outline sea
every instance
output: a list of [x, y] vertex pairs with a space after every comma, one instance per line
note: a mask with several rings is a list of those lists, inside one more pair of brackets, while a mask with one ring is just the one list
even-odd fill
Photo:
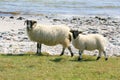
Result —
[[49, 14], [55, 14], [72, 15], [97, 15], [114, 16], [120, 16], [120, 0], [0, 0], [0, 16], [5, 15], [15, 15], [19, 14], [24, 15], [32, 15]]

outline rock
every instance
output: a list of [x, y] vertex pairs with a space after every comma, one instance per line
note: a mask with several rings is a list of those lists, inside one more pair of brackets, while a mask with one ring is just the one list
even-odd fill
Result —
[[12, 29], [11, 29], [12, 32], [16, 31]]
[[73, 17], [72, 21], [73, 20], [77, 20], [77, 18]]
[[18, 32], [18, 35], [20, 35], [24, 34], [24, 32]]
[[12, 17], [11, 15], [10, 19], [14, 19], [13, 15]]
[[58, 21], [62, 21], [59, 19], [53, 19], [54, 22]]
[[64, 19], [61, 21], [68, 22], [70, 21], [68, 19]]
[[0, 38], [2, 38], [2, 35], [0, 35]]
[[115, 54], [112, 56], [120, 57], [120, 55], [119, 54]]
[[3, 21], [5, 18], [6, 17], [0, 16], [0, 19], [1, 17]]
[[28, 37], [23, 37], [22, 40], [23, 41], [27, 42], [26, 41], [28, 42], [29, 41]]
[[94, 33], [92, 34], [99, 33], [97, 29], [89, 28], [88, 29], [88, 33]]
[[22, 17], [18, 17], [20, 18], [17, 18], [17, 20], [21, 20], [26, 19]]

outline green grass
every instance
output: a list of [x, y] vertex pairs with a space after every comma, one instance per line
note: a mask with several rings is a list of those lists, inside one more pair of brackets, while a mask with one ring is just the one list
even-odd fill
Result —
[[94, 60], [97, 58], [94, 56], [83, 56], [83, 61], [77, 61], [77, 56], [72, 57], [72, 58], [69, 56], [52, 56], [45, 54], [41, 56], [38, 56], [26, 54], [27, 55], [0, 55], [0, 80], [120, 80], [120, 59], [119, 57], [113, 58], [109, 58], [109, 60], [107, 61], [104, 60], [104, 58], [102, 58], [98, 61]]

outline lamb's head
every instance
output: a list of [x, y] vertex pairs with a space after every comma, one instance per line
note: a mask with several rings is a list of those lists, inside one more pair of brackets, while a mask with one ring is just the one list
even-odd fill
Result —
[[25, 22], [27, 26], [27, 30], [29, 31], [33, 29], [31, 28], [33, 28], [36, 23], [37, 25], [37, 21], [31, 20], [26, 20]]
[[69, 31], [73, 34], [73, 38], [76, 39], [80, 33], [83, 33], [81, 31], [75, 30], [73, 30]]

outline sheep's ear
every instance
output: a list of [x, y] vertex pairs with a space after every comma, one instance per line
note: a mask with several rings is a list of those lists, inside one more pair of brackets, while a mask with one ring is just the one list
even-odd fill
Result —
[[79, 34], [82, 34], [84, 32], [80, 31], [79, 30]]
[[73, 30], [70, 30], [71, 33], [73, 33]]
[[32, 21], [32, 23], [33, 25], [37, 23], [37, 21]]

